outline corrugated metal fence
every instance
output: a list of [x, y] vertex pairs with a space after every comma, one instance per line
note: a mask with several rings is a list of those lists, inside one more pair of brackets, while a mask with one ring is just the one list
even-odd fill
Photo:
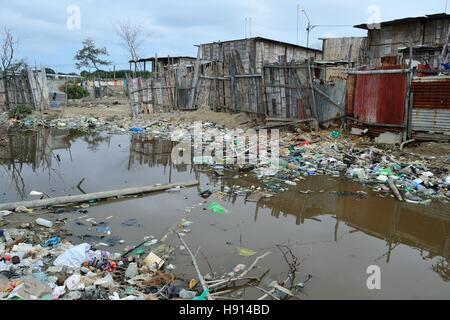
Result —
[[[357, 120], [364, 124], [370, 125], [404, 126], [405, 120], [406, 93], [407, 91], [407, 74], [400, 71], [398, 73], [376, 74], [378, 73], [357, 74], [354, 96], [353, 114]], [[392, 69], [401, 70], [400, 66], [384, 68], [382, 70]]]
[[411, 90], [413, 94], [413, 104], [412, 127], [413, 131], [434, 132], [444, 133], [445, 132], [450, 132], [450, 76], [434, 76], [432, 77], [418, 77], [413, 79], [411, 87]]

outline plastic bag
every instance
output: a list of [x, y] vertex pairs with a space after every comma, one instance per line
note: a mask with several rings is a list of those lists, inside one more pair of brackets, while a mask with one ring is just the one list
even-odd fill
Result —
[[130, 128], [130, 132], [135, 133], [141, 133], [145, 131], [143, 128], [135, 127], [137, 128]]
[[61, 242], [61, 238], [57, 237], [53, 237], [55, 238], [52, 238], [46, 241], [44, 245], [46, 247], [52, 246], [52, 247], [56, 246]]
[[214, 202], [209, 206], [209, 210], [210, 210], [217, 214], [224, 214], [228, 211], [226, 209], [219, 204], [215, 202]]
[[239, 254], [240, 255], [245, 257], [249, 257], [255, 255], [257, 252], [253, 250], [246, 248], [238, 246], [236, 248]]
[[57, 257], [57, 258], [54, 262], [54, 266], [63, 266], [68, 267], [79, 268], [84, 262], [89, 260], [88, 252], [91, 246], [85, 243], [74, 247], [66, 251]]
[[201, 296], [193, 298], [193, 300], [202, 301], [207, 300], [207, 296], [209, 295], [209, 291], [207, 290], [203, 292]]
[[81, 281], [81, 276], [76, 274], [71, 276], [65, 280], [65, 285], [69, 291], [83, 290], [85, 287], [85, 286]]

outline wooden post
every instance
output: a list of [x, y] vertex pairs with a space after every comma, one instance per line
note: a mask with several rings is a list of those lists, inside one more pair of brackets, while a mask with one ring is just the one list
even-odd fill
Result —
[[193, 109], [195, 101], [197, 87], [198, 83], [199, 75], [199, 71], [201, 62], [202, 52], [202, 45], [200, 45], [198, 50], [197, 59], [195, 63], [193, 79], [192, 79], [190, 91], [188, 105], [188, 109]]
[[263, 93], [262, 101], [263, 107], [261, 111], [261, 113], [267, 116], [269, 115], [269, 109], [267, 100], [267, 96], [266, 77], [266, 68], [264, 65], [262, 68], [262, 95]]
[[218, 79], [219, 75], [218, 68], [218, 62], [216, 61], [214, 61], [214, 73], [215, 81], [214, 79], [215, 96], [214, 107], [214, 111], [217, 112], [219, 105], [219, 95], [220, 97], [219, 90], [219, 84]]
[[289, 89], [290, 83], [290, 78], [291, 74], [290, 69], [286, 68], [284, 70], [284, 78], [286, 87], [284, 88], [285, 92], [286, 106], [286, 118], [291, 118], [291, 105], [290, 100], [291, 94], [291, 89]]
[[231, 67], [231, 85], [232, 103], [233, 111], [234, 113], [237, 109], [237, 91], [236, 72], [236, 65], [234, 61]]
[[312, 107], [313, 117], [318, 121], [319, 121], [316, 104], [315, 97], [314, 85], [311, 70], [309, 58], [308, 60], [307, 66], [309, 77], [309, 84], [311, 88], [312, 100], [312, 104], [311, 109]]
[[409, 70], [407, 74], [407, 89], [405, 99], [404, 125], [403, 138], [402, 142], [407, 140], [411, 138], [412, 128], [411, 129], [412, 123], [412, 118], [411, 120], [413, 106], [411, 104], [411, 86], [413, 78], [412, 60], [413, 58], [413, 42], [411, 38], [409, 49]]

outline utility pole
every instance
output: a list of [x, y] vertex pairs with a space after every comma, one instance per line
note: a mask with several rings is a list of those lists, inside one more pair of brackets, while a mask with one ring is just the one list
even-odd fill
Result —
[[246, 17], [245, 20], [245, 37], [246, 39], [250, 37], [252, 37], [252, 18], [250, 17]]
[[297, 45], [299, 45], [299, 30], [300, 14], [300, 4], [298, 4], [297, 7], [297, 12], [296, 10], [297, 18]]
[[247, 17], [245, 17], [245, 40], [247, 37]]
[[310, 31], [315, 27], [313, 26], [312, 26], [309, 18], [305, 10], [303, 9], [302, 11], [305, 15], [307, 19], [308, 22], [307, 27], [307, 47], [309, 47]]

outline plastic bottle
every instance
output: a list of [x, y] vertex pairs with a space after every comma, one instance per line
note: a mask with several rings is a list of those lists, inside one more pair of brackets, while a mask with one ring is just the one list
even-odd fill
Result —
[[417, 185], [417, 187], [416, 187], [418, 192], [421, 193], [425, 193], [427, 190], [427, 188], [421, 185]]
[[41, 226], [47, 227], [48, 228], [52, 228], [53, 226], [53, 222], [50, 221], [45, 219], [39, 218], [37, 220], [36, 218], [36, 223]]
[[197, 294], [196, 292], [188, 291], [184, 289], [182, 289], [179, 294], [179, 297], [183, 299], [191, 299], [195, 298]]

